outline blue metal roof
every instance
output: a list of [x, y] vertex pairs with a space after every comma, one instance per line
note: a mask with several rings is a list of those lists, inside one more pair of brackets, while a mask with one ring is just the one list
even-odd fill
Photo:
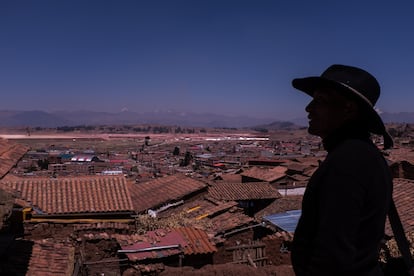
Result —
[[264, 220], [283, 230], [287, 232], [293, 233], [295, 230], [301, 215], [301, 210], [291, 210], [283, 213], [279, 213], [266, 216], [263, 217]]
[[74, 155], [75, 154], [66, 153], [62, 153], [64, 154], [60, 154], [60, 157], [63, 159], [71, 159]]

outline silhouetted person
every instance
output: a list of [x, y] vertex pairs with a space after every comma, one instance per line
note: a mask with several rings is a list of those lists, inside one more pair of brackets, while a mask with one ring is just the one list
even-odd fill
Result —
[[295, 232], [291, 252], [292, 262], [296, 275], [327, 275], [331, 276], [346, 275], [382, 275], [378, 260], [380, 243], [384, 236], [384, 226], [392, 195], [392, 177], [388, 166], [380, 151], [373, 143], [370, 137], [371, 133], [380, 134], [384, 140], [384, 149], [392, 148], [393, 142], [374, 106], [380, 94], [380, 87], [376, 79], [366, 71], [355, 67], [340, 65], [332, 65], [319, 77], [312, 77], [293, 79], [292, 86], [306, 93], [313, 98], [306, 108], [309, 120], [308, 132], [322, 138], [323, 146], [329, 153], [309, 181], [302, 201], [302, 214]]

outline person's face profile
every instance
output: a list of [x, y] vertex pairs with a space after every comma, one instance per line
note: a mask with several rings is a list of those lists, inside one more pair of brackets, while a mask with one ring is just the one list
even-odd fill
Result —
[[307, 105], [305, 109], [308, 113], [309, 124], [308, 133], [319, 136], [324, 139], [328, 135], [334, 130], [342, 125], [346, 121], [347, 115], [347, 110], [346, 108], [348, 100], [342, 95], [338, 92], [330, 88], [320, 88], [315, 91], [313, 95], [311, 102]]

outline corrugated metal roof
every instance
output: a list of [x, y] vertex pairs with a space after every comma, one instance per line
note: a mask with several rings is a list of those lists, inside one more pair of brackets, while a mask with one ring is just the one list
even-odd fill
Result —
[[166, 257], [183, 253], [186, 255], [205, 254], [210, 254], [216, 252], [217, 248], [210, 241], [206, 232], [200, 229], [188, 227], [179, 228], [170, 230], [159, 229], [154, 231], [149, 231], [143, 235], [114, 235], [121, 246], [122, 250], [140, 250], [142, 252], [126, 253], [127, 257], [132, 261], [138, 261], [146, 259], [154, 259]]
[[301, 215], [301, 210], [291, 210], [283, 213], [279, 213], [266, 216], [263, 217], [264, 220], [267, 221], [276, 226], [287, 232], [289, 232], [293, 233], [295, 230]]
[[197, 158], [207, 159], [215, 157], [214, 156], [214, 155], [209, 153], [206, 153], [202, 154], [196, 155]]
[[90, 162], [94, 160], [98, 159], [98, 157], [94, 155], [76, 155], [71, 158], [71, 161], [76, 162]]
[[185, 255], [202, 254], [207, 254], [216, 252], [217, 248], [211, 243], [206, 232], [200, 229], [193, 228], [188, 227], [178, 228], [174, 230], [182, 234], [185, 239], [188, 243], [183, 249]]
[[[179, 254], [182, 252], [182, 248], [188, 245], [183, 236], [179, 233], [175, 231], [169, 232], [165, 230], [148, 231], [141, 240], [127, 245], [122, 245], [126, 240], [122, 240], [122, 236], [117, 236], [117, 240], [121, 245], [122, 250], [149, 250], [145, 251], [133, 253], [126, 253], [127, 257], [132, 261], [138, 261], [146, 259], [154, 259], [166, 257]], [[179, 248], [173, 248], [167, 249], [155, 250], [156, 247], [170, 246], [174, 245], [179, 245]], [[129, 239], [128, 236], [124, 236], [124, 238]], [[131, 243], [131, 240], [128, 241]], [[154, 250], [151, 250], [152, 247]]]

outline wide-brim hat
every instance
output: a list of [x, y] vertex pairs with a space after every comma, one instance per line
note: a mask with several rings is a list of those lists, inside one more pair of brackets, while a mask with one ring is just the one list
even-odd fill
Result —
[[293, 87], [304, 92], [313, 97], [314, 92], [319, 88], [326, 87], [330, 87], [341, 92], [357, 101], [363, 109], [365, 115], [369, 130], [372, 133], [382, 135], [384, 139], [384, 150], [393, 147], [393, 140], [387, 131], [381, 118], [374, 107], [380, 95], [380, 86], [376, 78], [366, 71], [356, 67], [336, 64], [329, 67], [319, 76], [314, 76], [302, 78], [297, 78], [292, 81]]

